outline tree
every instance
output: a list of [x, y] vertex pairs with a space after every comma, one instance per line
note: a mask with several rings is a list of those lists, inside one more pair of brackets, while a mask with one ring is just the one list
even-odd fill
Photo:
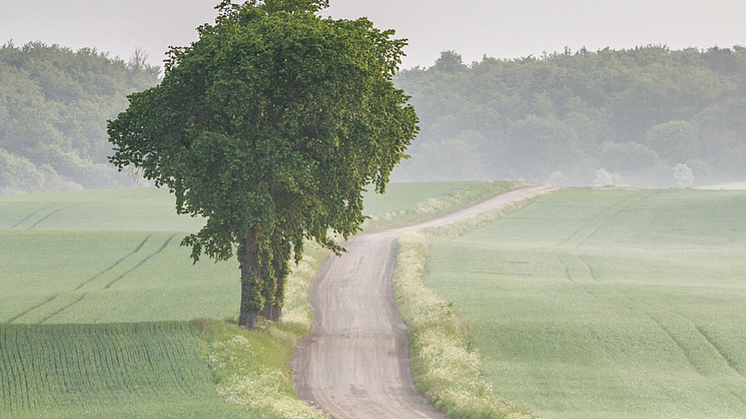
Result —
[[437, 59], [432, 69], [448, 73], [453, 73], [461, 71], [468, 68], [462, 61], [462, 56], [454, 51], [449, 50], [441, 52], [440, 58]]
[[667, 160], [671, 163], [681, 163], [697, 157], [700, 153], [700, 142], [695, 128], [690, 122], [674, 120], [653, 127], [648, 131], [647, 138], [647, 146], [658, 154], [662, 159]]
[[674, 168], [674, 178], [676, 182], [677, 187], [684, 188], [694, 186], [695, 180], [692, 170], [685, 164], [677, 164]]
[[171, 48], [161, 85], [129, 96], [129, 108], [108, 124], [109, 139], [116, 147], [110, 161], [121, 170], [132, 165], [159, 186], [166, 186], [175, 194], [177, 213], [207, 217], [204, 229], [183, 239], [182, 245], [191, 246], [195, 264], [203, 254], [221, 262], [237, 254], [241, 272], [241, 304], [238, 324], [251, 329], [256, 326], [257, 315], [268, 304], [281, 307], [284, 274], [293, 254], [297, 263], [302, 254], [304, 238], [312, 240], [338, 253], [343, 250], [326, 231], [346, 238], [359, 231], [362, 221], [362, 191], [370, 184], [382, 194], [391, 172], [417, 133], [417, 117], [404, 92], [393, 87], [393, 80], [406, 40], [391, 39], [395, 31], [379, 31], [365, 18], [352, 21], [318, 17], [317, 12], [327, 6], [326, 0], [252, 0], [239, 5], [223, 0], [215, 24], [198, 27], [199, 39], [189, 47]]

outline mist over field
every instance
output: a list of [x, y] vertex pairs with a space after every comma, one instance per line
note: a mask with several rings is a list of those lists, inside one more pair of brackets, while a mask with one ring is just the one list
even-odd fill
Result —
[[[523, 180], [556, 185], [626, 185], [649, 188], [687, 187], [746, 180], [746, 66], [746, 47], [673, 50], [661, 45], [624, 50], [570, 51], [512, 60], [488, 58], [467, 65], [456, 51], [444, 51], [432, 66], [400, 71], [394, 82], [410, 96], [420, 118], [421, 132], [408, 151], [412, 157], [393, 172], [393, 181]], [[78, 51], [37, 43], [18, 46], [9, 43], [0, 48], [0, 77], [3, 81], [0, 99], [0, 194], [107, 188], [135, 185], [137, 179], [116, 172], [106, 161], [112, 150], [106, 134], [106, 121], [126, 109], [125, 95], [157, 84], [159, 68], [146, 63], [144, 53], [126, 62], [89, 49]]]
[[[575, 0], [564, 2], [537, 0], [520, 4], [474, 0], [458, 3], [420, 0], [365, 2], [332, 0], [321, 16], [351, 19], [366, 15], [377, 27], [396, 29], [396, 37], [409, 39], [396, 84], [411, 96], [421, 121], [422, 132], [409, 150], [412, 157], [393, 173], [393, 181], [511, 179], [563, 185], [629, 185], [643, 187], [700, 186], [745, 180], [743, 170], [746, 63], [739, 20], [745, 4], [728, 0], [673, 5], [662, 0], [603, 3]], [[198, 37], [194, 27], [214, 19], [213, 2], [128, 2], [126, 6], [82, 0], [59, 3], [46, 0], [0, 4], [0, 72], [0, 194], [129, 186], [135, 183], [125, 175], [116, 174], [106, 161], [112, 146], [106, 141], [105, 122], [126, 108], [125, 95], [157, 84], [161, 61], [169, 45], [187, 45]]]
[[746, 47], [672, 50], [664, 46], [648, 46], [628, 50], [570, 51], [512, 60], [499, 60], [487, 57], [469, 65], [454, 51], [445, 51], [432, 67], [403, 70], [395, 81], [410, 95], [421, 119], [422, 133], [410, 149], [412, 157], [394, 174], [397, 180], [417, 181], [430, 180], [523, 179], [534, 182], [561, 185], [628, 185], [650, 188], [682, 187], [743, 180], [746, 176], [746, 96]]

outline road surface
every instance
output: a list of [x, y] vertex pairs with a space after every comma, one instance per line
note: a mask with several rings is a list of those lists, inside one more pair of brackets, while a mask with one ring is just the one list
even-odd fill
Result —
[[295, 351], [292, 364], [294, 388], [301, 399], [322, 409], [334, 419], [407, 419], [422, 418], [443, 419], [448, 417], [432, 407], [415, 386], [411, 373], [407, 329], [395, 305], [392, 278], [398, 240], [401, 234], [408, 230], [440, 226], [460, 221], [509, 203], [525, 199], [540, 193], [556, 189], [547, 187], [533, 187], [506, 192], [472, 206], [433, 220], [410, 226], [355, 236], [345, 245], [347, 252], [341, 257], [332, 257], [322, 268], [311, 292], [310, 301], [313, 308], [316, 322], [313, 332], [303, 337]]

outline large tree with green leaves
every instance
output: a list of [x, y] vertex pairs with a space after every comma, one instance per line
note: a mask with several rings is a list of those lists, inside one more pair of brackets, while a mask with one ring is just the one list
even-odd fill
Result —
[[392, 79], [397, 70], [405, 41], [391, 38], [395, 32], [377, 30], [368, 19], [338, 20], [320, 17], [317, 12], [328, 5], [325, 0], [254, 0], [239, 4], [222, 1], [215, 24], [198, 27], [199, 39], [189, 47], [171, 48], [161, 85], [130, 96], [130, 107], [109, 123], [108, 132], [116, 151], [110, 161], [120, 169], [133, 165], [158, 186], [167, 186], [175, 194], [177, 212], [208, 218], [203, 230], [184, 239], [182, 245], [191, 246], [195, 264], [203, 254], [218, 260], [228, 260], [236, 251], [241, 269], [241, 306], [238, 324], [252, 329], [265, 305], [282, 307], [282, 284], [291, 257], [300, 258], [307, 238], [339, 253], [342, 249], [331, 236], [347, 237], [359, 231], [362, 221], [362, 191], [369, 184], [382, 194], [391, 172], [417, 133], [417, 117], [404, 92], [393, 87]]

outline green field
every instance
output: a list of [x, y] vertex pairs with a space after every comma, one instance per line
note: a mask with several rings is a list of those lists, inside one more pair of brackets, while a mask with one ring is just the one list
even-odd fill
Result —
[[468, 326], [472, 347], [482, 354], [485, 376], [492, 382], [496, 394], [549, 419], [592, 418], [741, 418], [746, 416], [746, 215], [746, 191], [665, 190], [661, 191], [569, 190], [542, 197], [530, 206], [452, 241], [432, 244], [425, 284], [460, 308]]
[[195, 328], [187, 322], [105, 325], [0, 325], [0, 417], [7, 418], [210, 418], [256, 418], [237, 405], [225, 403], [215, 390], [215, 379], [207, 363], [201, 358]]
[[[0, 197], [0, 412], [0, 418], [182, 418], [283, 417], [310, 418], [319, 416], [304, 405], [295, 405], [287, 363], [296, 334], [308, 329], [307, 308], [286, 307], [290, 323], [247, 334], [226, 323], [214, 323], [206, 328], [217, 332], [203, 333], [192, 319], [229, 319], [238, 315], [239, 272], [236, 260], [216, 264], [206, 260], [193, 266], [189, 257], [190, 249], [178, 246], [184, 236], [200, 229], [204, 220], [175, 214], [173, 197], [165, 190], [145, 188], [7, 196]], [[419, 203], [444, 198], [452, 205], [469, 204], [467, 187], [483, 193], [499, 186], [468, 182], [435, 184], [391, 184], [385, 197], [366, 193], [367, 215], [400, 213], [409, 217]], [[439, 213], [418, 211], [417, 217], [432, 218]], [[318, 264], [324, 254], [310, 246]], [[304, 265], [305, 274], [313, 275], [312, 266]], [[448, 194], [464, 192], [457, 200]], [[298, 288], [291, 282], [289, 291]]]
[[[192, 266], [189, 257], [190, 249], [180, 246], [181, 239], [190, 232], [198, 231], [204, 220], [175, 214], [173, 199], [166, 191], [153, 188], [128, 189], [10, 196], [0, 197], [0, 265], [3, 269], [0, 279], [0, 323], [98, 323], [189, 320], [197, 318], [230, 318], [238, 313], [239, 274], [236, 260], [214, 264], [207, 260]], [[481, 184], [474, 182], [453, 182], [449, 183], [390, 184], [387, 195], [366, 194], [366, 202], [370, 201], [366, 214], [405, 212], [422, 202]], [[422, 213], [416, 215], [427, 218], [438, 214]]]

